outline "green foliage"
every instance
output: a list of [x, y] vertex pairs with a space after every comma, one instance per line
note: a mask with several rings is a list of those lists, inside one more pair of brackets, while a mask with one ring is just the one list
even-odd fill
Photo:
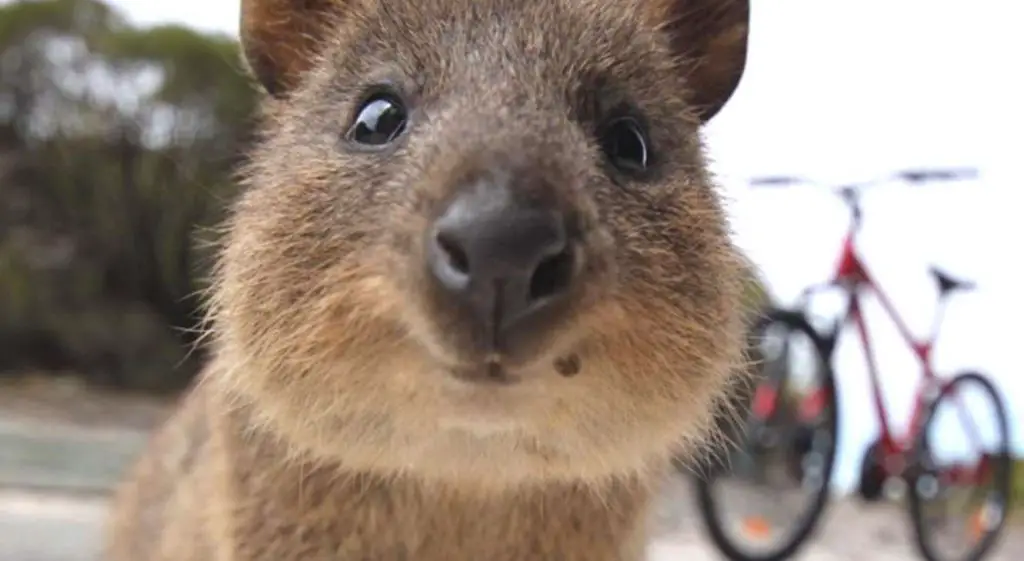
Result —
[[236, 41], [175, 26], [137, 29], [104, 3], [94, 0], [33, 0], [0, 6], [0, 181], [0, 365], [0, 371], [71, 370], [95, 381], [136, 389], [171, 390], [182, 387], [194, 373], [202, 353], [189, 353], [196, 341], [195, 329], [201, 314], [199, 295], [208, 261], [199, 240], [217, 220], [234, 191], [232, 172], [251, 133], [256, 93], [242, 70]]
[[94, 38], [125, 25], [123, 18], [103, 2], [84, 0], [25, 0], [0, 7], [0, 43], [5, 49], [26, 42], [29, 37], [43, 33], [66, 35], [72, 35], [86, 39]]

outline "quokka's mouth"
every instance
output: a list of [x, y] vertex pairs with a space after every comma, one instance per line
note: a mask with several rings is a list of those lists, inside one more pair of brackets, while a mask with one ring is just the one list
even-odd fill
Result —
[[455, 367], [448, 369], [452, 376], [461, 381], [484, 385], [503, 386], [509, 386], [521, 383], [524, 378], [531, 377], [548, 372], [552, 374], [567, 378], [575, 376], [582, 370], [582, 361], [577, 354], [573, 353], [550, 360], [536, 360], [523, 364], [510, 363], [501, 356], [497, 355], [490, 355], [483, 361], [476, 364]]
[[521, 380], [520, 374], [507, 368], [497, 356], [492, 356], [483, 362], [475, 365], [457, 367], [450, 370], [452, 376], [459, 380], [481, 385], [506, 386], [518, 384]]

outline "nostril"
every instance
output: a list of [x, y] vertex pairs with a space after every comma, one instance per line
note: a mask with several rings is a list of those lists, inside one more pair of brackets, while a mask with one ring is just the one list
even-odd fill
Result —
[[469, 261], [467, 255], [458, 242], [445, 232], [439, 232], [436, 237], [438, 246], [451, 267], [458, 273], [464, 275], [469, 275]]
[[567, 248], [559, 253], [543, 260], [535, 270], [530, 280], [529, 291], [529, 297], [531, 301], [535, 301], [556, 295], [568, 288], [573, 274], [574, 260], [571, 250]]

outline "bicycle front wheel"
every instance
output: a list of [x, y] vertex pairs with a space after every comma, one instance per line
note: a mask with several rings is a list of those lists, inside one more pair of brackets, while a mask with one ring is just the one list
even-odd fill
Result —
[[772, 310], [752, 326], [751, 339], [756, 357], [751, 397], [743, 407], [746, 418], [728, 438], [738, 444], [727, 458], [721, 458], [693, 477], [700, 515], [709, 536], [720, 552], [733, 561], [778, 561], [789, 558], [797, 552], [813, 532], [830, 496], [830, 481], [834, 465], [838, 427], [838, 409], [834, 379], [826, 343], [800, 312]]
[[[946, 383], [941, 392], [928, 406], [913, 451], [908, 503], [918, 550], [927, 561], [979, 561], [991, 551], [1004, 527], [1011, 500], [1013, 467], [1010, 426], [1004, 401], [989, 379], [979, 373], [969, 372], [955, 376]], [[993, 426], [984, 429], [977, 421], [987, 415]], [[991, 411], [985, 416], [983, 407]]]

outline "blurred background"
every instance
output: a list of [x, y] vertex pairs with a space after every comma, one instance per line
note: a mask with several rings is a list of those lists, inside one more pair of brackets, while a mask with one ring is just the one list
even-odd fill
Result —
[[[103, 497], [204, 360], [196, 332], [212, 230], [235, 193], [232, 173], [252, 134], [255, 91], [243, 71], [237, 45], [238, 0], [0, 0], [0, 561], [82, 560], [94, 557]], [[934, 358], [940, 372], [980, 369], [997, 382], [1010, 407], [1015, 453], [1024, 458], [1024, 376], [1019, 365], [1019, 324], [1024, 315], [1015, 245], [1024, 239], [1024, 221], [1019, 220], [1024, 83], [1019, 79], [1024, 38], [1017, 30], [1024, 6], [1003, 0], [939, 3], [924, 0], [839, 2], [753, 2], [749, 63], [740, 89], [704, 133], [727, 199], [738, 241], [754, 265], [752, 295], [766, 304], [790, 305], [803, 287], [829, 278], [847, 219], [839, 199], [824, 189], [751, 190], [746, 181], [751, 175], [796, 174], [831, 183], [864, 180], [906, 167], [969, 166], [979, 170], [979, 180], [918, 188], [895, 184], [865, 194], [861, 253], [916, 334], [926, 334], [934, 310], [936, 290], [926, 271], [931, 263], [978, 283], [977, 291], [952, 298]], [[837, 353], [841, 437], [834, 487], [841, 494], [851, 490], [863, 451], [878, 430], [869, 406], [867, 374], [858, 343], [848, 337]], [[869, 299], [866, 307], [889, 411], [897, 430], [905, 428], [919, 375], [917, 365], [875, 303]], [[914, 558], [898, 525], [865, 522], [867, 539], [890, 544], [895, 559]], [[806, 558], [826, 560], [829, 531]], [[1017, 462], [1017, 496], [1024, 496], [1024, 464]], [[841, 515], [866, 519], [876, 514], [851, 507]]]

